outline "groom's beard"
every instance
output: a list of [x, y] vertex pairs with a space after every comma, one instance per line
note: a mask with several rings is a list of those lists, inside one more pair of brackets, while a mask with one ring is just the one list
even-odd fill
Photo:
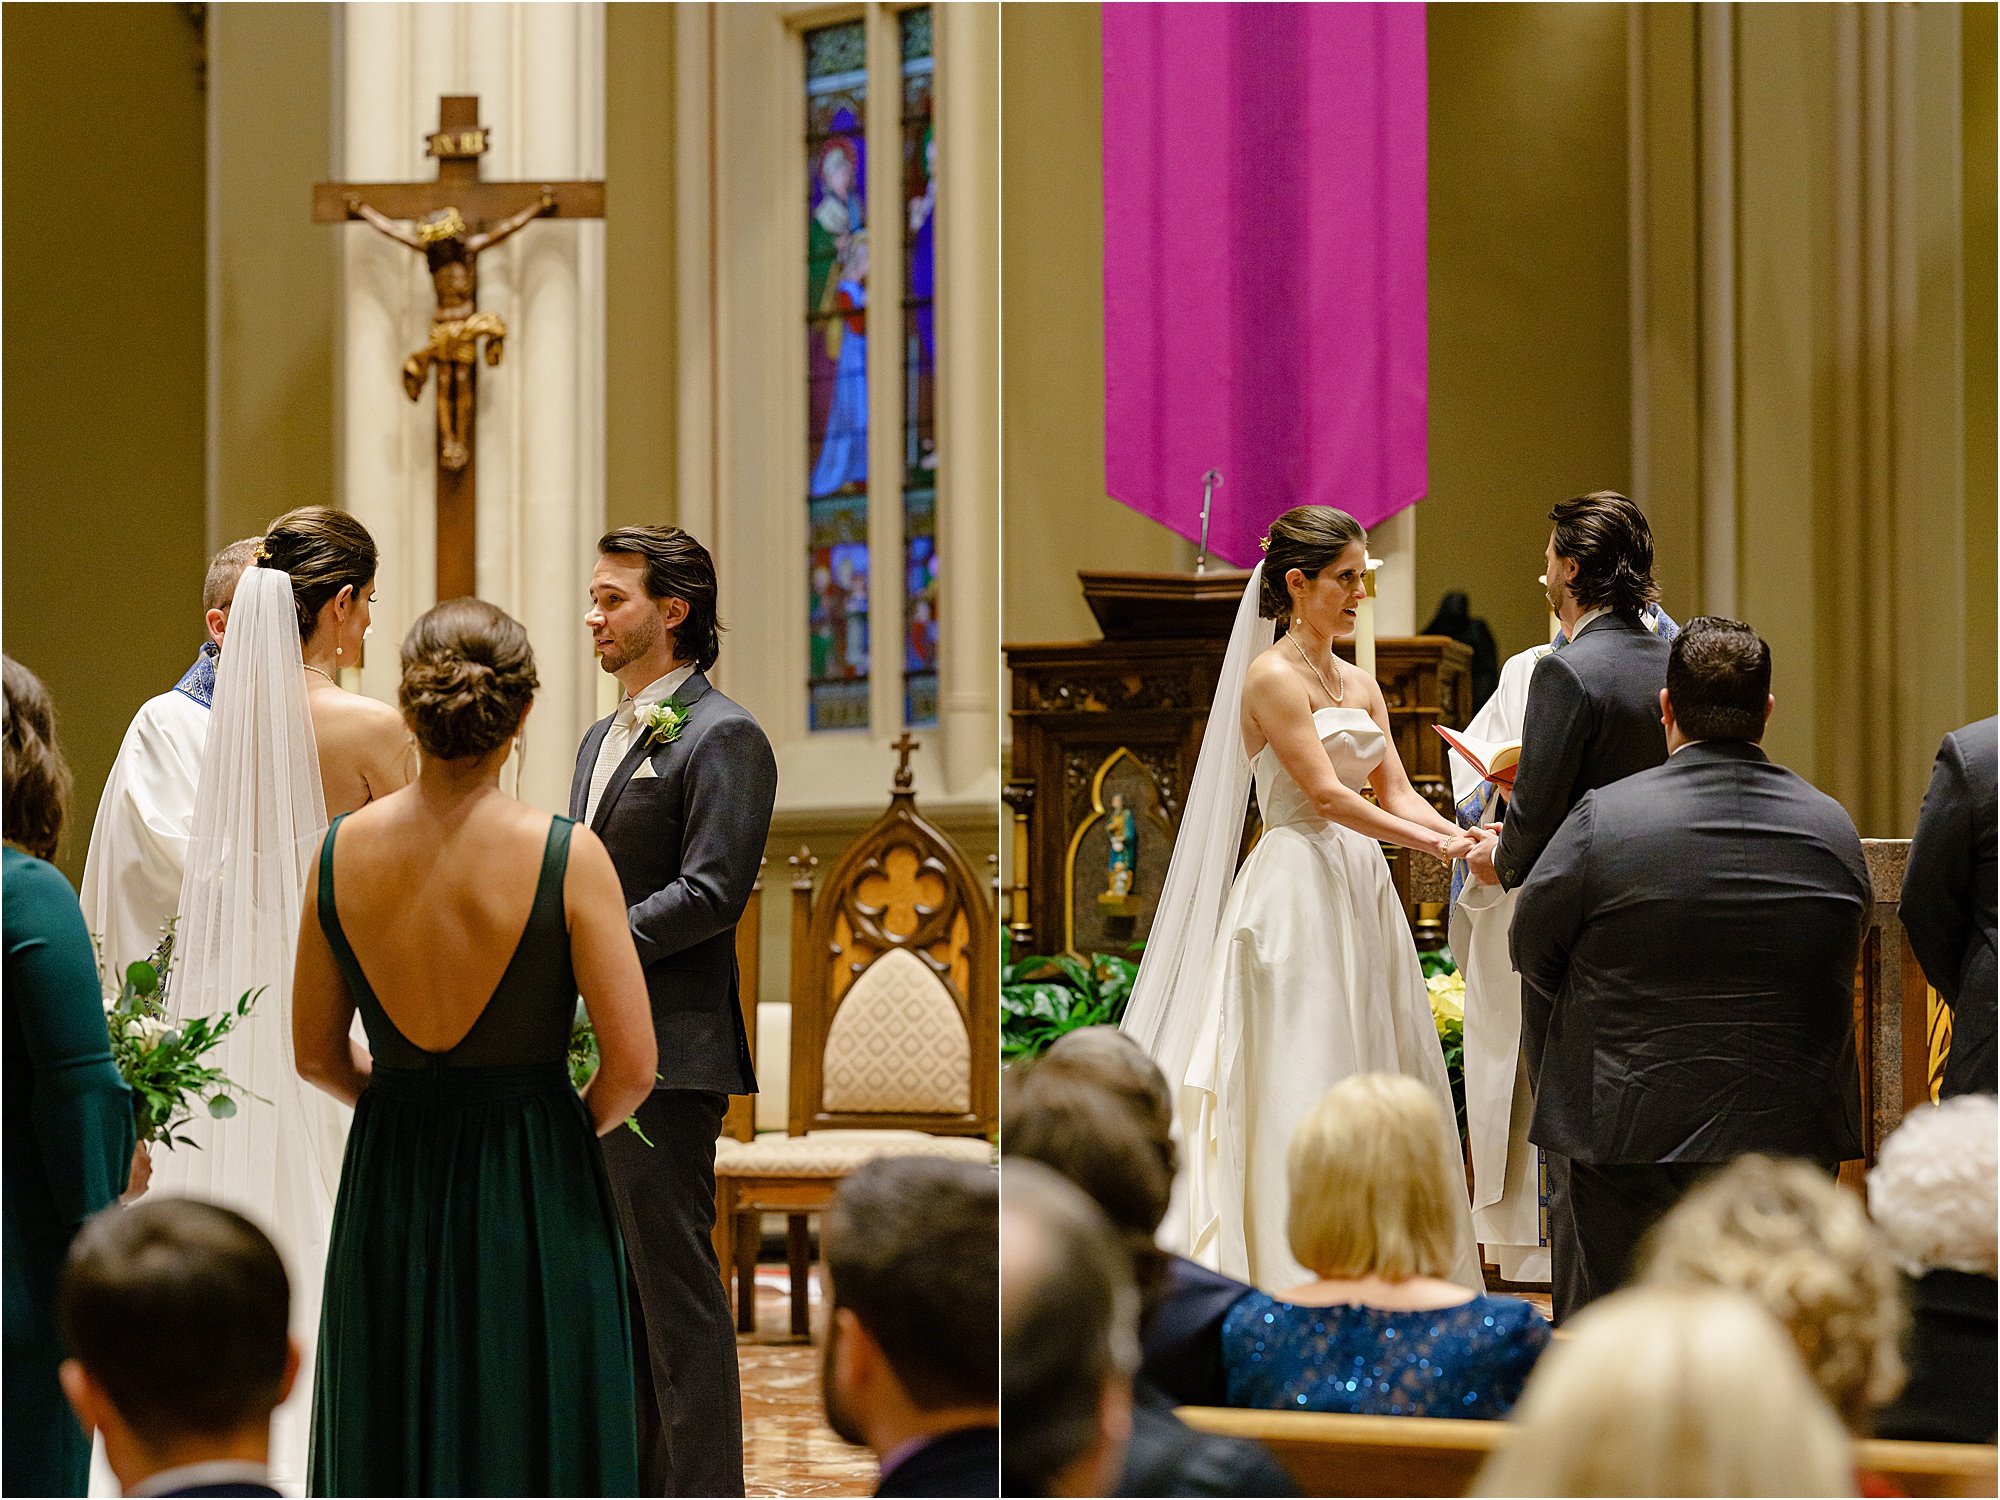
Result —
[[827, 1323], [822, 1360], [822, 1396], [828, 1425], [845, 1441], [858, 1446], [869, 1446], [852, 1412], [845, 1405], [836, 1385], [834, 1373], [836, 1352], [842, 1335], [837, 1317], [830, 1311]]
[[608, 673], [615, 673], [631, 663], [644, 657], [654, 649], [664, 634], [664, 629], [656, 615], [650, 614], [642, 618], [644, 622], [623, 635], [614, 635], [610, 648], [601, 654], [601, 668]]

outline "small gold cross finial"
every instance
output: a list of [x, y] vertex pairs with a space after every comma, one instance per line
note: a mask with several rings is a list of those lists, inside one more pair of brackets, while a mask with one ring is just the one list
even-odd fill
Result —
[[920, 743], [912, 738], [906, 729], [897, 741], [889, 747], [899, 753], [899, 763], [895, 776], [894, 787], [897, 792], [907, 791], [913, 786], [914, 778], [910, 768], [910, 755], [920, 748]]

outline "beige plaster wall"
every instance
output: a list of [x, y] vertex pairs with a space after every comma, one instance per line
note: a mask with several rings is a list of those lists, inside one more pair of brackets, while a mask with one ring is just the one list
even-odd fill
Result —
[[1429, 5], [1428, 12], [1429, 104], [1430, 496], [1417, 507], [1417, 624], [1420, 629], [1445, 591], [1462, 588], [1493, 630], [1503, 658], [1546, 639], [1546, 605], [1537, 584], [1551, 503], [1577, 494], [1630, 484], [1630, 380], [1627, 332], [1626, 7], [1607, 4]]
[[199, 601], [204, 559], [204, 112], [197, 72], [196, 33], [179, 5], [8, 5], [0, 14], [4, 54], [4, 275], [5, 329], [0, 336], [0, 461], [5, 463], [3, 630], [7, 652], [42, 676], [52, 694], [77, 788], [59, 864], [78, 880], [99, 791], [131, 714], [146, 697], [170, 689], [200, 644]]
[[1096, 639], [1098, 632], [1076, 582], [1077, 569], [1191, 569], [1194, 549], [1184, 539], [1111, 499], [1105, 494], [1100, 9], [1094, 4], [1002, 6], [1001, 475], [1004, 524], [1002, 641]]
[[[218, 356], [211, 367], [208, 545], [211, 549], [261, 530], [272, 518], [300, 505], [334, 503], [336, 496], [333, 360], [339, 230], [310, 218], [310, 185], [333, 175], [332, 79], [334, 7], [323, 3], [243, 3], [208, 7], [209, 223], [213, 230], [210, 341]], [[387, 369], [374, 378], [396, 380], [399, 372]]]

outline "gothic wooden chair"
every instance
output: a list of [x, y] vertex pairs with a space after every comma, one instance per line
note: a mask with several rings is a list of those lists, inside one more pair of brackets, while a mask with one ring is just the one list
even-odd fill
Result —
[[998, 973], [994, 912], [983, 880], [950, 838], [923, 818], [916, 807], [908, 757], [917, 744], [904, 735], [890, 805], [838, 860], [814, 899], [814, 859], [806, 848], [792, 858], [791, 1032], [788, 1128], [742, 1144], [725, 1138], [717, 1146], [717, 1246], [726, 1277], [734, 1264], [739, 1331], [754, 1331], [754, 1271], [762, 1213], [787, 1215], [793, 1334], [809, 1335], [807, 1218], [828, 1206], [841, 1180], [869, 1159], [885, 1155], [931, 1154], [990, 1161], [998, 1079]]

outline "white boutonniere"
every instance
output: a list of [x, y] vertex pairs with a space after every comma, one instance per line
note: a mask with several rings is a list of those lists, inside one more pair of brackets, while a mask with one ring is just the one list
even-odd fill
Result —
[[675, 699], [671, 698], [646, 709], [638, 716], [638, 722], [646, 731], [646, 744], [670, 744], [678, 739], [687, 721], [687, 710]]

